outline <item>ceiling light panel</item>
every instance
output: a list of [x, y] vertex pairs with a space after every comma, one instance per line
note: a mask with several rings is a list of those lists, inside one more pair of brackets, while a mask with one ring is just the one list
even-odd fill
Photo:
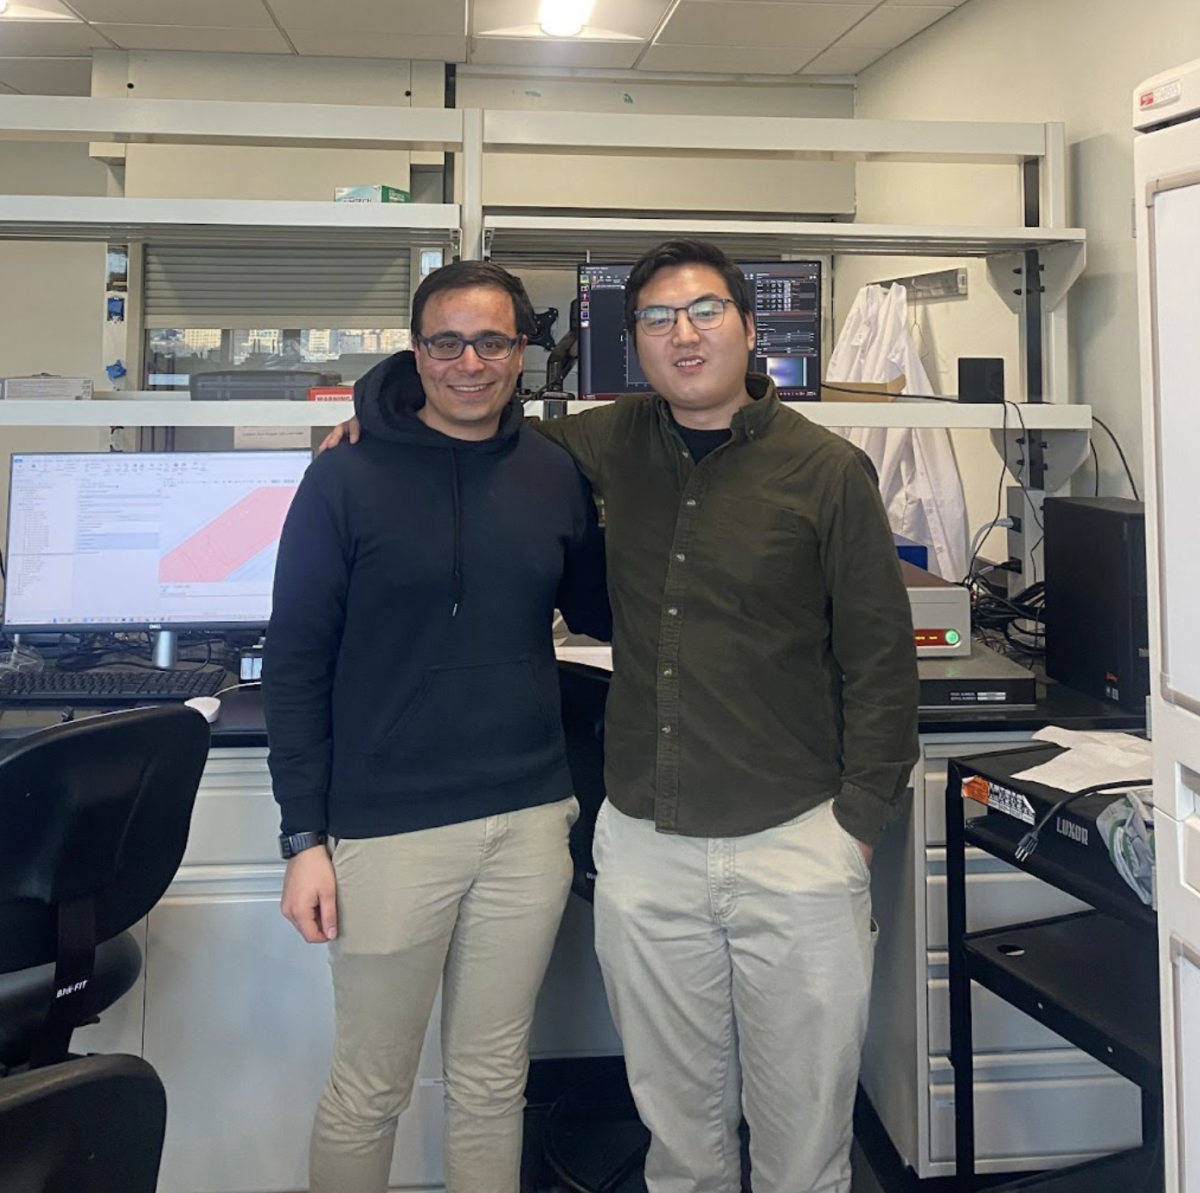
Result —
[[461, 37], [466, 33], [466, 0], [337, 0], [336, 4], [325, 0], [268, 0], [284, 30], [327, 31], [332, 34], [357, 33], [371, 35], [396, 36], [407, 35]]
[[[593, 31], [645, 40], [651, 36], [669, 7], [669, 0], [595, 0], [585, 30], [585, 35]], [[478, 36], [495, 35], [502, 29], [527, 28], [533, 30], [533, 36], [543, 36], [538, 28], [540, 0], [473, 0], [471, 7], [471, 32]]]
[[194, 28], [137, 24], [99, 24], [94, 27], [123, 49], [135, 50], [232, 53], [292, 54], [291, 47], [277, 29], [215, 28]]
[[771, 3], [760, 0], [683, 0], [657, 39], [657, 44], [728, 46], [771, 48], [790, 46], [818, 50], [832, 43], [872, 9], [870, 4]]
[[78, 17], [58, 0], [9, 0], [5, 17], [6, 22], [12, 20], [51, 20], [78, 21]]
[[71, 0], [73, 7], [86, 20], [93, 23], [131, 25], [269, 29], [275, 26], [262, 0]]

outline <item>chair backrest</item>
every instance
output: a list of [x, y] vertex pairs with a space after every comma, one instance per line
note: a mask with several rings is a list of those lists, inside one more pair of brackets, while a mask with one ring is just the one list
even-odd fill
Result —
[[609, 673], [582, 665], [560, 661], [559, 670], [562, 710], [567, 757], [575, 795], [580, 805], [580, 815], [570, 834], [570, 848], [574, 869], [572, 890], [589, 900], [593, 897], [595, 870], [592, 848], [596, 819], [605, 797], [604, 772], [604, 713], [609, 687]]
[[6, 1193], [155, 1193], [165, 1131], [166, 1101], [162, 1083], [151, 1065], [136, 1057], [120, 1055], [100, 1055], [73, 1060], [0, 1079], [0, 1188]]
[[136, 923], [159, 900], [176, 873], [185, 849], [193, 804], [211, 739], [208, 724], [199, 713], [180, 705], [112, 712], [56, 726], [17, 739], [0, 750], [0, 974], [32, 967], [59, 959], [60, 921], [63, 905], [94, 907], [94, 942], [106, 941]]

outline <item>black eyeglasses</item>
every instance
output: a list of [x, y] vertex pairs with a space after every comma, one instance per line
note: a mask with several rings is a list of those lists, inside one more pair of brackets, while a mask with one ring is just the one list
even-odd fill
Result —
[[696, 330], [710, 330], [720, 326], [724, 319], [726, 307], [735, 301], [730, 298], [701, 298], [684, 307], [672, 307], [664, 305], [655, 305], [633, 311], [634, 317], [645, 332], [650, 335], [665, 335], [675, 327], [679, 312], [686, 312], [691, 323]]
[[467, 346], [473, 347], [477, 357], [483, 360], [499, 360], [508, 358], [514, 349], [521, 341], [521, 336], [509, 337], [495, 333], [491, 333], [471, 339], [449, 334], [444, 334], [428, 337], [418, 334], [414, 337], [433, 359], [449, 361], [457, 359], [462, 356]]

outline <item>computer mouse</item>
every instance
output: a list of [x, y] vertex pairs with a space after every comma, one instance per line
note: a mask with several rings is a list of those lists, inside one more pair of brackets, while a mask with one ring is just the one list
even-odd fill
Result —
[[219, 718], [221, 703], [220, 699], [214, 696], [201, 696], [186, 700], [184, 705], [199, 712], [211, 724]]

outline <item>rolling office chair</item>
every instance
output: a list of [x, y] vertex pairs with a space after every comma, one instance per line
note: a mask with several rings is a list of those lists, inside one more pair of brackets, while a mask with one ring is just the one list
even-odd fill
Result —
[[141, 967], [141, 952], [128, 930], [157, 903], [176, 873], [185, 848], [193, 805], [209, 746], [209, 726], [200, 714], [182, 706], [162, 706], [109, 713], [51, 727], [0, 746], [0, 1070], [50, 1065], [66, 1060], [73, 1029], [88, 1023], [131, 988]]
[[0, 1189], [14, 1193], [155, 1193], [165, 1130], [166, 1102], [162, 1084], [152, 1067], [137, 1057], [115, 1055], [84, 1057], [0, 1079]]

